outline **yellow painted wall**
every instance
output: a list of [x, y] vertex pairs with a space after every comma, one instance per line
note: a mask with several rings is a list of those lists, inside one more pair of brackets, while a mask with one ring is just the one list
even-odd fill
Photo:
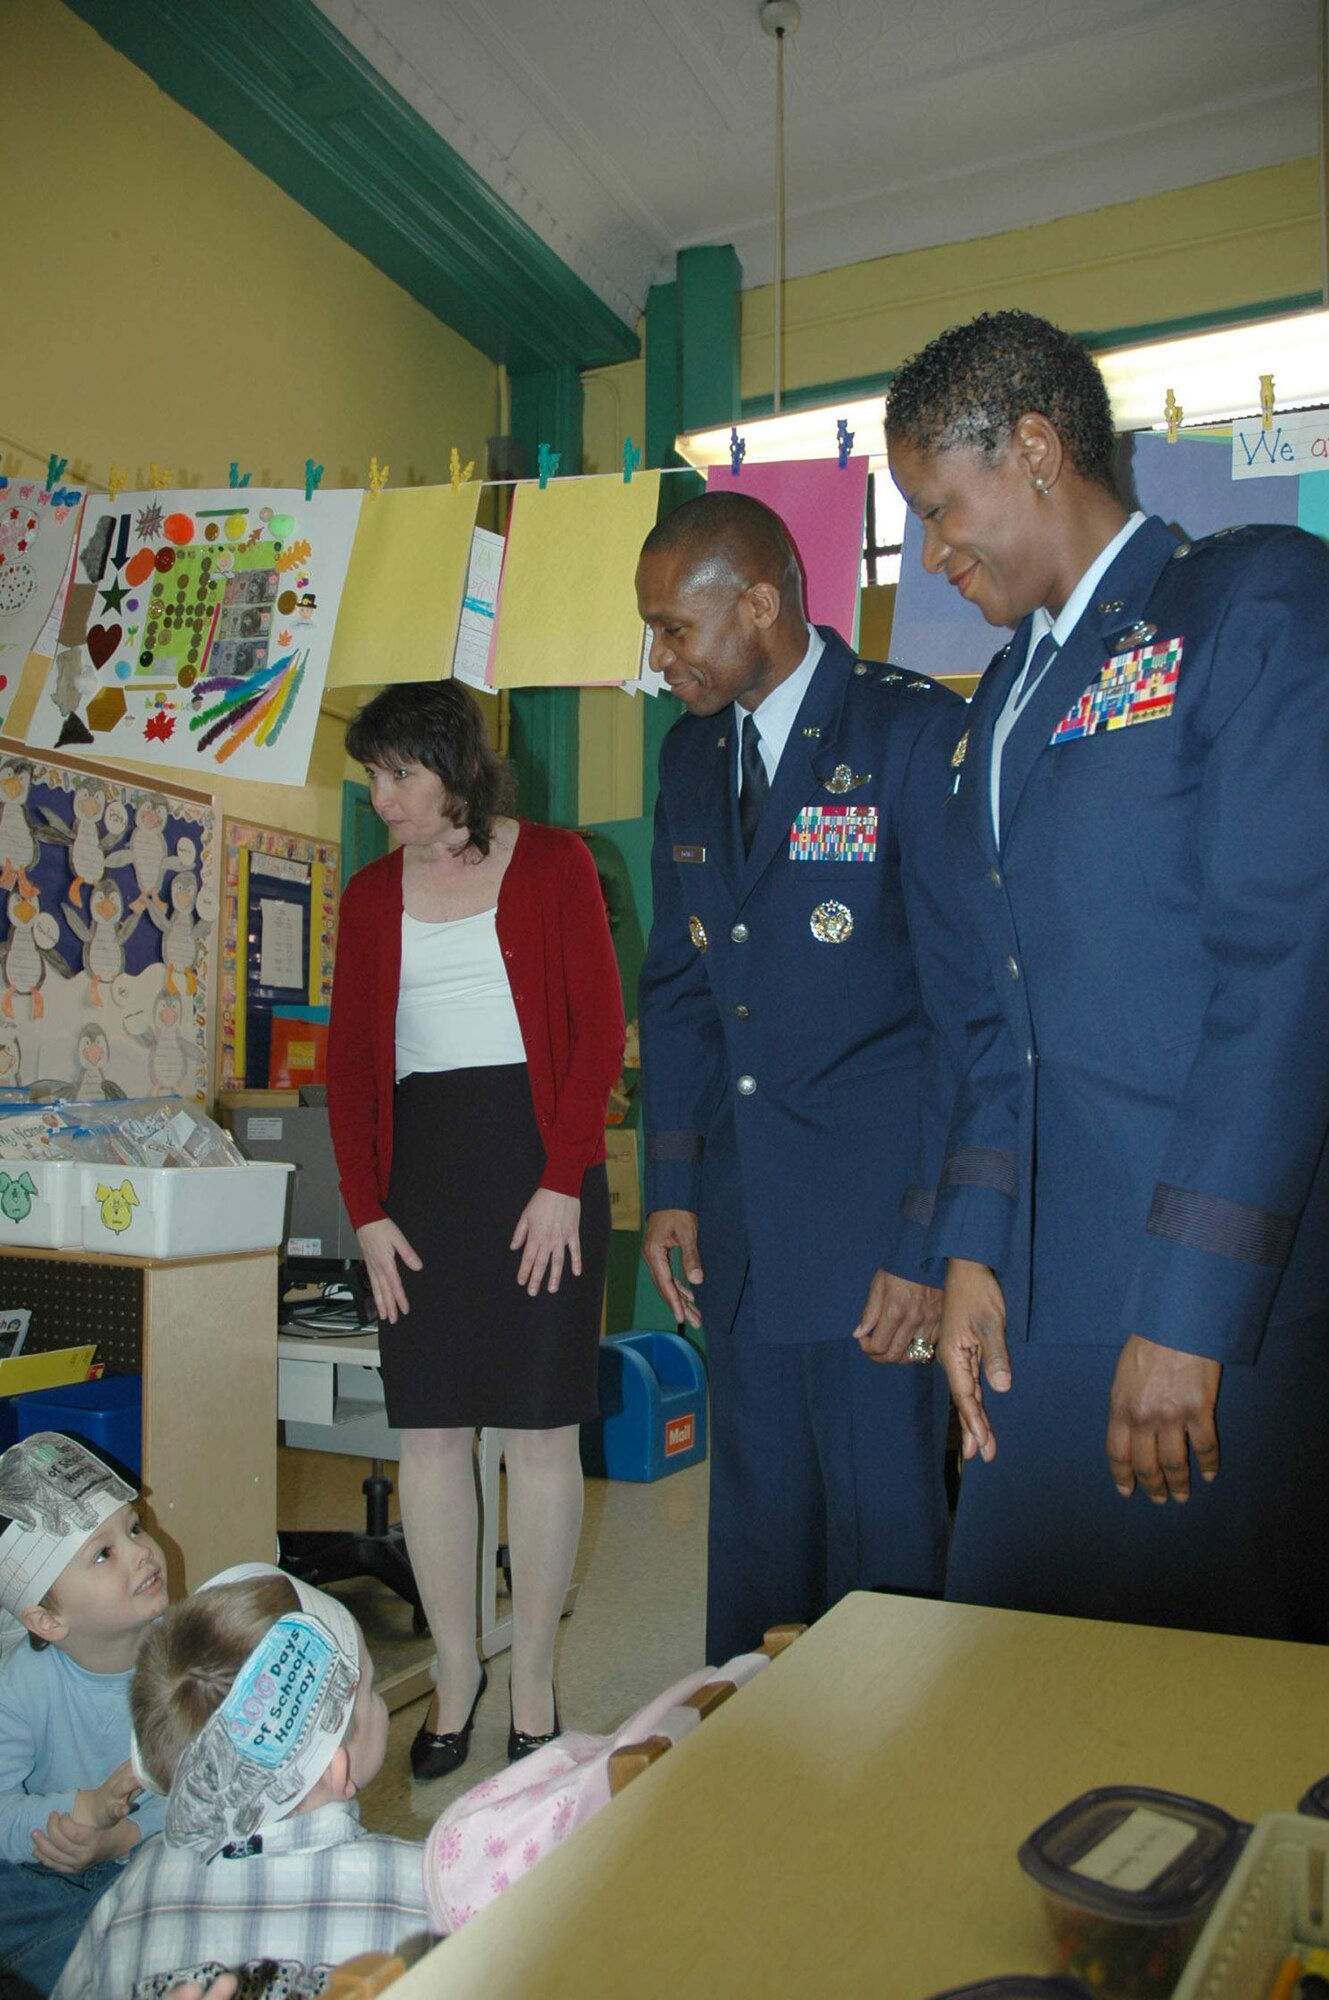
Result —
[[[1090, 332], [1173, 321], [1208, 312], [1234, 312], [1266, 301], [1317, 291], [1320, 283], [1318, 163], [1306, 159], [1025, 229], [849, 265], [788, 283], [785, 295], [784, 381], [787, 389], [872, 375], [892, 368], [943, 329], [985, 310], [1016, 306], [1035, 311], [1072, 330]], [[743, 293], [741, 383], [744, 397], [771, 392], [773, 371], [773, 289], [767, 285]]]
[[[449, 446], [483, 463], [485, 437], [497, 427], [497, 372], [493, 364], [342, 242], [55, 0], [4, 0], [2, 37], [7, 143], [11, 160], [27, 162], [3, 221], [4, 368], [0, 391], [0, 450], [19, 452], [23, 471], [42, 469], [51, 450], [84, 467], [79, 476], [104, 484], [110, 461], [129, 468], [133, 484], [146, 484], [151, 460], [170, 467], [181, 485], [225, 485], [233, 457], [260, 483], [301, 484], [306, 456], [325, 464], [325, 486], [364, 484], [371, 453], [390, 465], [392, 485], [447, 479]], [[226, 811], [332, 839], [340, 832], [341, 723], [327, 715], [320, 720], [307, 788], [217, 781]]]

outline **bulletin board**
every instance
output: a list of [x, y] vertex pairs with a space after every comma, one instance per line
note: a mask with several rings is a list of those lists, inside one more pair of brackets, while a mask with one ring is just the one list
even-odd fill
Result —
[[79, 1100], [178, 1094], [202, 1102], [207, 1092], [214, 1009], [219, 811], [209, 795], [136, 779], [75, 756], [35, 754], [0, 736], [0, 1084], [44, 1082]]
[[223, 886], [218, 1084], [220, 1089], [267, 1088], [273, 1009], [286, 1005], [330, 1005], [340, 871], [340, 844], [228, 818], [225, 822], [225, 874]]

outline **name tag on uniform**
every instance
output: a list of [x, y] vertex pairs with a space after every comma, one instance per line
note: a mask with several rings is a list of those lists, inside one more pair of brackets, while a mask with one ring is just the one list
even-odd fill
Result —
[[1103, 729], [1111, 731], [1166, 718], [1172, 714], [1183, 650], [1183, 638], [1179, 636], [1112, 655], [1097, 677], [1056, 725], [1048, 742], [1053, 746], [1092, 736]]
[[876, 806], [810, 805], [800, 811], [790, 830], [789, 860], [799, 862], [875, 862], [878, 812]]
[[672, 857], [675, 863], [683, 863], [704, 864], [706, 857], [706, 849], [704, 845], [688, 844], [674, 844], [672, 851]]

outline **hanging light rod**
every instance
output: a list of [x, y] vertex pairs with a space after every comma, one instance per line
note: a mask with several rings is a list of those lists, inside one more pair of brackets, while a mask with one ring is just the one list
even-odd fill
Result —
[[784, 107], [784, 45], [787, 37], [797, 31], [801, 21], [801, 10], [796, 0], [763, 0], [757, 11], [762, 30], [776, 41], [775, 129], [775, 216], [773, 409], [778, 414], [782, 407], [783, 300], [785, 273], [785, 191], [783, 111]]

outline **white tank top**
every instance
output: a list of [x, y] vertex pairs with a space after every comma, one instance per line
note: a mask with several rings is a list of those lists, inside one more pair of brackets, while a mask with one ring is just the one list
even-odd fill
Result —
[[398, 1081], [409, 1074], [524, 1063], [525, 1051], [496, 931], [496, 907], [454, 921], [424, 922], [403, 911], [401, 968], [395, 1028], [395, 1074]]

